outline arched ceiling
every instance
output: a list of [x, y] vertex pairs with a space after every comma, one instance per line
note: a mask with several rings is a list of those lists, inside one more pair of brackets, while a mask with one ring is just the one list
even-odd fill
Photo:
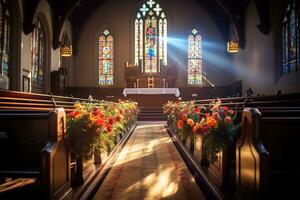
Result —
[[[47, 0], [52, 8], [53, 16], [53, 48], [55, 49], [60, 46], [60, 35], [64, 23], [67, 18], [71, 21], [73, 29], [73, 45], [76, 52], [76, 43], [80, 33], [80, 31], [85, 23], [93, 13], [103, 5], [107, 0]], [[240, 43], [241, 47], [243, 47], [245, 42], [244, 35], [244, 22], [243, 17], [245, 9], [251, 0], [195, 0], [205, 8], [216, 24], [223, 36], [225, 41], [229, 39], [229, 26], [231, 23]], [[269, 11], [268, 13], [269, 5], [268, 0], [254, 0], [260, 20], [260, 24], [258, 26], [259, 30], [265, 34], [268, 34], [270, 28], [269, 25]], [[28, 1], [24, 1], [24, 33], [27, 34], [33, 31], [33, 19], [35, 11], [40, 0], [32, 0]]]

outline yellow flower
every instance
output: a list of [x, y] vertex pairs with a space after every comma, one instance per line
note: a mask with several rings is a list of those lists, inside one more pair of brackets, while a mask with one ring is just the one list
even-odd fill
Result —
[[80, 103], [76, 103], [74, 106], [76, 110], [79, 110], [83, 108], [83, 107]]

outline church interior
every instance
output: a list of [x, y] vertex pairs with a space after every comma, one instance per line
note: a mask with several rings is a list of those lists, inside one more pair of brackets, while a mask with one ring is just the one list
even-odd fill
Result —
[[298, 0], [66, 0], [0, 0], [0, 199], [58, 199], [62, 200], [77, 199], [236, 199], [293, 199], [299, 197], [297, 183], [300, 179], [300, 166], [297, 161], [300, 152], [298, 146], [300, 139], [300, 32], [299, 24], [300, 4]]

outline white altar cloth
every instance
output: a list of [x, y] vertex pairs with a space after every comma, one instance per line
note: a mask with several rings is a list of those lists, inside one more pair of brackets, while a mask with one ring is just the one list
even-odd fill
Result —
[[173, 94], [177, 97], [181, 96], [178, 88], [124, 88], [123, 93], [123, 94], [125, 97], [129, 94], [144, 94], [148, 95], [163, 94]]

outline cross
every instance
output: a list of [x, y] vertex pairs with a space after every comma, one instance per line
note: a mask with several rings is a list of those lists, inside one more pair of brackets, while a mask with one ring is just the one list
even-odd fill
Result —
[[156, 13], [158, 16], [160, 13], [161, 10], [162, 12], [162, 7], [161, 9], [158, 3], [154, 9], [153, 9]]
[[147, 11], [149, 11], [149, 7], [148, 9], [147, 7], [144, 3], [142, 7], [140, 10], [145, 17]]
[[151, 9], [155, 3], [153, 0], [149, 0], [147, 3], [150, 7]]

